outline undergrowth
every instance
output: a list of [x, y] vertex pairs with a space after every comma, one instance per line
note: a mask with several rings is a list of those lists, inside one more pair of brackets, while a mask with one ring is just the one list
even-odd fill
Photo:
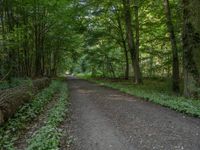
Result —
[[31, 79], [17, 78], [12, 78], [10, 83], [7, 81], [1, 81], [0, 84], [0, 90], [2, 90], [15, 87], [21, 85], [28, 84], [32, 83]]
[[52, 108], [48, 114], [47, 119], [44, 126], [40, 128], [37, 132], [34, 133], [32, 137], [29, 141], [29, 145], [27, 149], [28, 150], [34, 150], [38, 149], [43, 150], [50, 150], [50, 149], [54, 150], [59, 149], [59, 144], [62, 131], [60, 131], [62, 130], [57, 128], [59, 124], [63, 121], [68, 110], [67, 105], [68, 107], [68, 97], [67, 88], [65, 84], [64, 84], [60, 94], [60, 97], [58, 103]]
[[11, 119], [7, 121], [7, 123], [3, 125], [0, 129], [0, 149], [3, 150], [10, 150], [14, 149], [13, 144], [14, 142], [17, 138], [21, 130], [25, 129], [27, 123], [28, 123], [32, 120], [42, 111], [44, 106], [50, 101], [53, 95], [60, 87], [61, 83], [57, 81], [53, 81], [49, 87], [43, 90], [35, 96], [35, 98], [29, 103], [27, 103], [19, 109], [19, 110]]

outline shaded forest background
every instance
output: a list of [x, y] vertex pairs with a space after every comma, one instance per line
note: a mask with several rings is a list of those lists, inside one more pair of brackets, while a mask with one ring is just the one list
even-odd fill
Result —
[[76, 74], [84, 73], [95, 77], [132, 79], [133, 84], [142, 84], [144, 79], [162, 78], [171, 81], [170, 87], [174, 93], [183, 93], [185, 96], [198, 98], [200, 95], [200, 4], [199, 0], [184, 0], [180, 1], [172, 0], [120, 0], [110, 1], [104, 0], [100, 1], [94, 0], [20, 0], [0, 0], [0, 76], [1, 82], [7, 81], [11, 82], [12, 78], [35, 78], [45, 76], [51, 77], [68, 72]]

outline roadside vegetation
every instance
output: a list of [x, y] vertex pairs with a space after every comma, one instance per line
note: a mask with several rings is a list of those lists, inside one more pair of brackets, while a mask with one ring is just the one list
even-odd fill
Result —
[[58, 81], [53, 81], [49, 87], [43, 90], [35, 96], [35, 98], [31, 101], [20, 108], [18, 112], [1, 127], [0, 128], [0, 148], [1, 150], [8, 149], [14, 149], [14, 141], [16, 140], [20, 133], [24, 129], [25, 129], [27, 124], [31, 122], [34, 118], [36, 118], [39, 113], [41, 113], [46, 104], [50, 101], [51, 101], [52, 96], [60, 89], [61, 83]]
[[66, 84], [63, 84], [61, 90], [58, 102], [49, 112], [47, 117], [47, 121], [46, 121], [44, 126], [42, 127], [37, 131], [33, 135], [29, 141], [28, 147], [27, 150], [33, 150], [37, 149], [44, 150], [52, 149], [54, 150], [59, 149], [60, 139], [62, 135], [62, 129], [59, 129], [58, 126], [65, 118], [68, 113], [69, 109], [68, 108], [69, 104], [68, 99], [68, 94]]
[[26, 84], [31, 84], [32, 82], [32, 80], [28, 78], [27, 79], [23, 78], [11, 78], [11, 80], [9, 81], [1, 81], [0, 84], [0, 90], [2, 90], [15, 87], [18, 86]]

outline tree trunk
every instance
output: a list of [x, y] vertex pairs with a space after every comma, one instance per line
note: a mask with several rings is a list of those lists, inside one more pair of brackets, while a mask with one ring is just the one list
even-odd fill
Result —
[[[10, 72], [8, 76], [9, 85], [11, 82], [11, 77], [12, 77], [16, 76], [17, 72], [16, 65], [16, 55], [15, 51], [13, 47], [9, 47], [8, 50], [8, 56], [7, 63], [9, 64], [8, 66], [8, 70], [10, 70]], [[10, 33], [14, 31], [14, 25], [13, 14], [13, 10], [12, 1], [5, 1], [5, 14], [7, 18], [8, 29], [7, 27], [8, 34], [9, 33]], [[11, 43], [14, 41], [9, 40], [9, 43]]]
[[[0, 17], [2, 18], [1, 21], [1, 28], [2, 42], [1, 48], [4, 53], [5, 50], [4, 42], [5, 40], [5, 27], [4, 23], [5, 25], [4, 18], [4, 5], [3, 0], [0, 0]], [[1, 77], [3, 78], [4, 74], [5, 73], [1, 70], [4, 70], [6, 68], [4, 64], [5, 62], [5, 60], [3, 59], [0, 60], [1, 64], [0, 62], [1, 71], [3, 72], [0, 72]]]
[[130, 8], [130, 0], [123, 0], [124, 11], [126, 27], [126, 32], [127, 36], [128, 46], [130, 53], [133, 67], [134, 71], [134, 79], [136, 84], [142, 83], [142, 78], [139, 65], [139, 61], [138, 56], [139, 56], [139, 52], [137, 52], [136, 46], [133, 38], [132, 21], [131, 17], [132, 19]]
[[135, 46], [135, 61], [134, 66], [135, 64], [135, 71], [137, 68], [136, 74], [137, 72], [137, 77], [138, 79], [136, 80], [139, 80], [139, 83], [142, 82], [142, 78], [139, 64], [139, 48], [140, 42], [139, 37], [140, 39], [140, 34], [139, 29], [140, 31], [139, 24], [139, 7], [138, 0], [134, 0], [134, 6], [135, 22], [135, 32], [136, 36], [135, 37], [136, 41]]
[[198, 0], [183, 0], [183, 14], [184, 18], [183, 31], [183, 39], [184, 59], [184, 95], [187, 97], [192, 97], [199, 98], [200, 96], [200, 46], [200, 18], [200, 1]]
[[164, 7], [166, 18], [166, 22], [168, 30], [169, 34], [170, 32], [170, 36], [172, 51], [172, 55], [173, 59], [172, 66], [172, 88], [173, 92], [178, 93], [180, 92], [179, 81], [180, 80], [179, 77], [179, 64], [178, 51], [176, 42], [176, 38], [175, 36], [173, 22], [172, 24], [171, 12], [169, 4], [169, 0], [164, 0]]
[[125, 59], [126, 63], [125, 74], [125, 80], [128, 80], [129, 78], [129, 61], [128, 52], [126, 48], [126, 42], [124, 41], [123, 43], [124, 47]]
[[121, 21], [119, 15], [117, 15], [117, 21], [118, 25], [121, 38], [121, 45], [124, 51], [126, 64], [125, 71], [125, 75], [124, 77], [127, 81], [129, 78], [129, 60], [127, 47], [126, 42], [123, 31]]
[[39, 7], [36, 0], [34, 0], [34, 31], [35, 39], [34, 37], [35, 43], [35, 76], [37, 77], [42, 76], [42, 65], [41, 58], [42, 60], [41, 55], [41, 48], [40, 50], [41, 46], [40, 48], [41, 43], [40, 38], [40, 24], [38, 23], [39, 19]]

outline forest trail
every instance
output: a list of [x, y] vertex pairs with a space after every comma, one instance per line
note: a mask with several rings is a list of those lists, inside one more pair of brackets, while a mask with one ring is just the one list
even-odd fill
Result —
[[75, 139], [73, 149], [78, 150], [136, 150], [134, 149], [145, 150], [151, 149], [160, 150], [180, 150], [184, 149], [189, 150], [200, 150], [200, 145], [199, 141], [200, 137], [200, 119], [189, 117], [171, 110], [149, 102], [140, 100], [139, 99], [124, 93], [83, 80], [73, 78], [69, 78], [68, 80], [70, 95], [70, 100], [72, 104], [71, 132]]

